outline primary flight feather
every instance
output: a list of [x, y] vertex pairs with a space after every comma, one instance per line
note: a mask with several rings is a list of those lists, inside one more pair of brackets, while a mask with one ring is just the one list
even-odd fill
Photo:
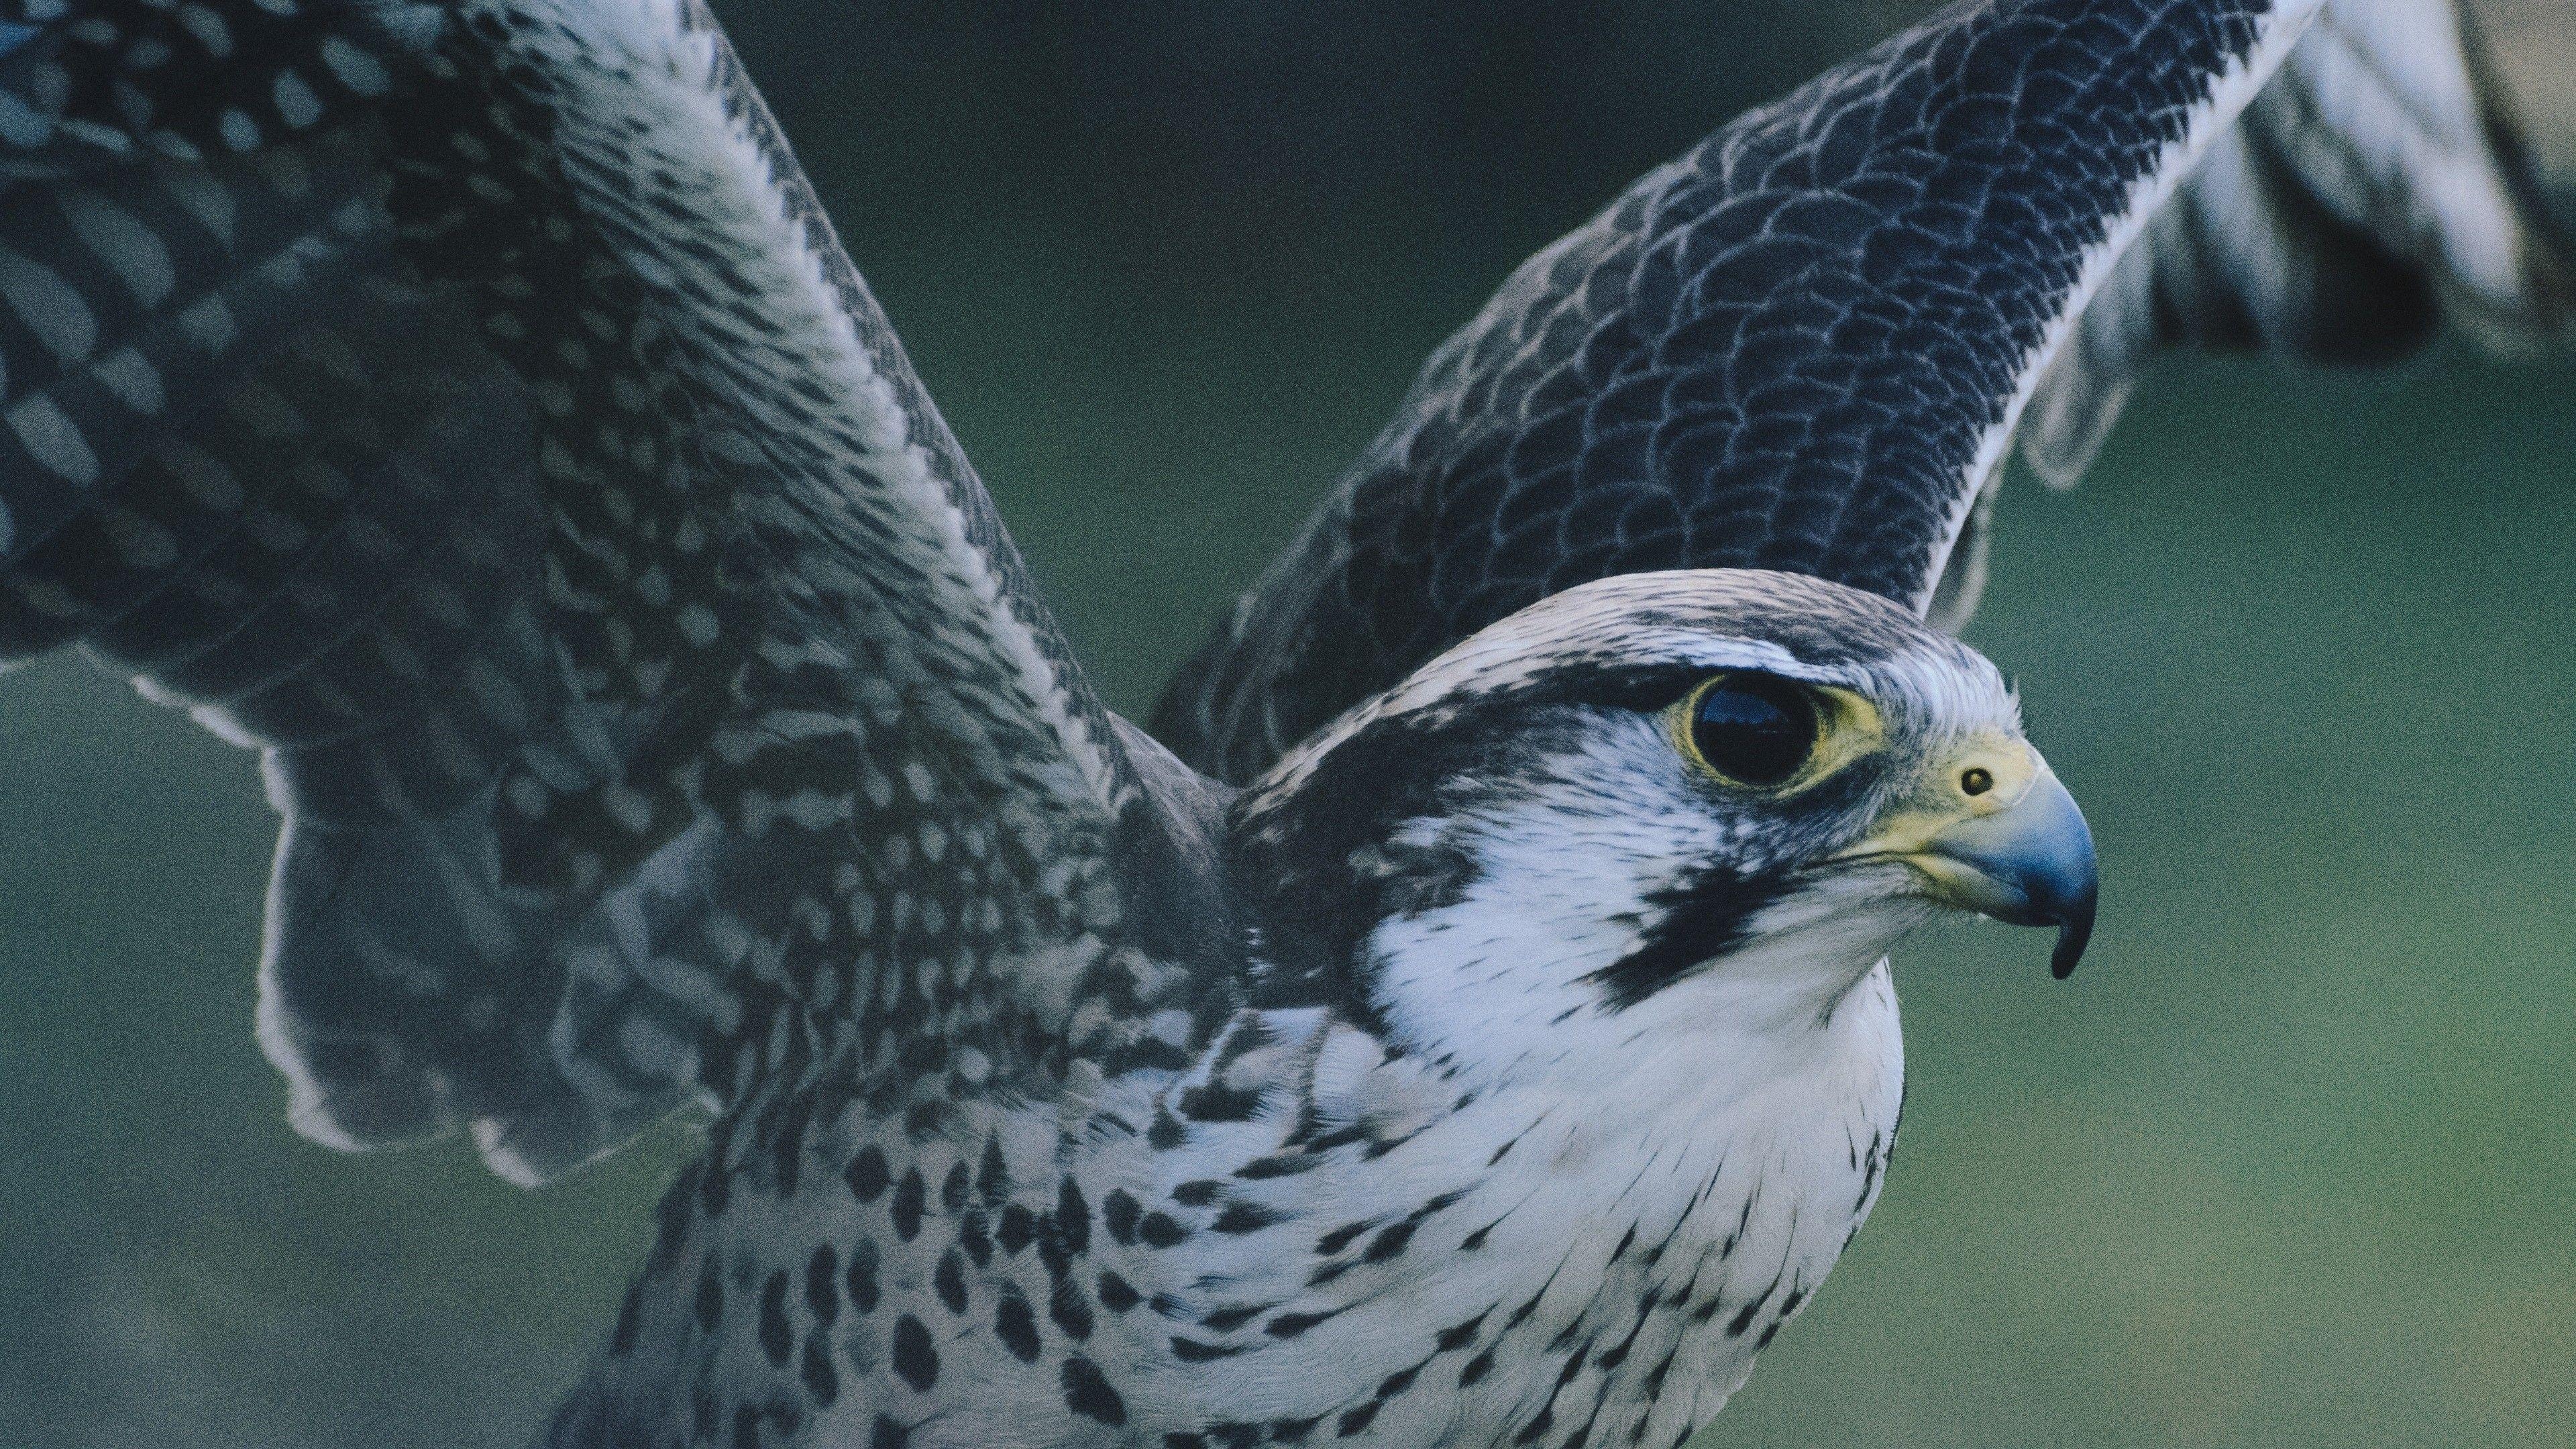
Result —
[[[2423, 285], [2421, 314], [2546, 330], [2563, 281], [2444, 7], [2303, 0], [1989, 0], [1958, 6], [1715, 135], [1530, 264], [1429, 367], [1396, 424], [1201, 657], [1162, 713], [1166, 748], [1103, 709], [712, 18], [691, 0], [11, 0], [0, 108], [0, 659], [73, 643], [261, 755], [284, 826], [270, 899], [259, 1030], [307, 1134], [360, 1147], [467, 1129], [496, 1171], [540, 1181], [694, 1100], [711, 1122], [595, 1366], [548, 1431], [555, 1445], [1678, 1444], [1714, 1413], [1868, 1214], [1894, 1143], [1903, 1070], [1887, 948], [1945, 908], [2058, 927], [2061, 975], [2092, 927], [2092, 843], [1991, 665], [1922, 620], [2014, 434], [2063, 471], [2091, 446], [2148, 340], [2327, 338], [2352, 257]], [[2444, 100], [2393, 131], [2315, 36], [2370, 49], [2399, 10], [2454, 44], [2382, 80]], [[2236, 120], [2285, 61], [2319, 115], [2270, 125], [2299, 144], [2268, 172]], [[2285, 223], [2251, 272], [2189, 249], [2252, 197]], [[2428, 155], [2493, 183], [2420, 185]]]

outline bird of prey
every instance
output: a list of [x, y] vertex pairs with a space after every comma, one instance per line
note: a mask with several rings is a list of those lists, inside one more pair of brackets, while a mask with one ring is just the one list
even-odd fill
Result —
[[2456, 17], [2436, 1], [1969, 0], [1723, 129], [1529, 263], [1429, 365], [1394, 424], [1182, 678], [1153, 738], [1102, 708], [761, 103], [699, 0], [6, 0], [0, 135], [0, 660], [72, 644], [261, 754], [280, 835], [256, 1025], [306, 1134], [354, 1148], [467, 1131], [496, 1172], [534, 1183], [602, 1154], [684, 1103], [709, 1122], [593, 1369], [546, 1430], [555, 1446], [1676, 1445], [1707, 1421], [1815, 1290], [1878, 1196], [1896, 1134], [1903, 1062], [1886, 951], [1945, 909], [2056, 927], [2062, 976], [2093, 918], [2091, 839], [1993, 667], [1938, 627], [1965, 612], [1994, 481], [2013, 438], [2049, 473], [2080, 468], [2144, 351], [2162, 341], [2278, 344], [2327, 357], [2394, 354], [2451, 318], [2497, 333], [2549, 331], [2568, 280]]

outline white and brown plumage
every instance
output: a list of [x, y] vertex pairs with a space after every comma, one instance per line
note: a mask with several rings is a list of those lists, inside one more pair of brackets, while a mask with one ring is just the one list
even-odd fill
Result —
[[[2515, 321], [2544, 316], [2558, 280], [2481, 128], [2447, 129], [2288, 128], [2352, 164], [2197, 176], [2187, 210], [2156, 208], [2289, 56], [2321, 98], [2312, 4], [1967, 5], [1726, 130], [1530, 266], [1430, 369], [1404, 416], [1174, 699], [1167, 738], [1250, 787], [1235, 797], [1098, 707], [974, 481], [703, 11], [676, 1], [20, 3], [36, 33], [0, 61], [9, 188], [1, 202], [0, 652], [78, 641], [266, 754], [282, 839], [260, 1024], [308, 1132], [361, 1145], [469, 1126], [497, 1169], [536, 1179], [596, 1154], [693, 1095], [713, 1103], [710, 1150], [679, 1186], [599, 1367], [554, 1425], [558, 1443], [1673, 1442], [1712, 1413], [1868, 1211], [1893, 1137], [1902, 1063], [1882, 953], [1935, 899], [2032, 919], [2089, 920], [2081, 838], [1990, 666], [1916, 622], [2031, 400], [2054, 460], [2096, 436], [2139, 339], [2217, 317], [2298, 342], [2358, 257], [2441, 298]], [[2204, 226], [2286, 196], [2314, 204], [2250, 272], [2213, 261]], [[2494, 184], [2420, 193], [2425, 145]], [[2344, 6], [2318, 34], [2351, 40], [2402, 7]]]

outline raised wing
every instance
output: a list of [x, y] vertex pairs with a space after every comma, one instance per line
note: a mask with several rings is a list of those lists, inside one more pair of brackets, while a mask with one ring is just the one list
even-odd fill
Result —
[[0, 70], [0, 661], [75, 642], [230, 737], [259, 747], [284, 825], [270, 902], [260, 1027], [308, 1134], [357, 1146], [471, 1127], [496, 1169], [534, 1179], [606, 1149], [699, 1087], [723, 1099], [846, 1045], [885, 1073], [888, 1112], [1094, 1063], [1173, 1059], [1202, 990], [1183, 944], [1143, 940], [1137, 889], [1188, 890], [1196, 838], [1185, 777], [1098, 706], [1028, 587], [1016, 553], [709, 16], [694, 0], [8, 0], [16, 37]]
[[2021, 436], [2023, 455], [2051, 482], [2073, 482], [2107, 431], [2144, 352], [2160, 344], [2271, 349], [2326, 362], [2377, 363], [2407, 355], [2449, 320], [2498, 349], [2525, 348], [2562, 334], [2576, 305], [2576, 260], [2540, 202], [2538, 181], [2458, 0], [2332, 0], [2234, 128], [2220, 137], [2091, 303], [2072, 345], [2059, 359]]
[[1815, 574], [1893, 597], [1955, 625], [1973, 605], [1998, 468], [2016, 434], [2043, 476], [2070, 480], [2110, 426], [2144, 355], [2163, 342], [2271, 347], [2326, 360], [2378, 360], [2411, 350], [2450, 316], [2493, 338], [2543, 337], [2565, 325], [2571, 275], [2452, 0], [2330, 1], [2207, 0], [1969, 0], [1729, 125], [1515, 272], [1481, 315], [1434, 354], [1392, 423], [1178, 679], [1154, 718], [1157, 733], [1199, 767], [1236, 779], [1452, 641], [1546, 594], [1611, 573], [1680, 567], [1761, 566]]

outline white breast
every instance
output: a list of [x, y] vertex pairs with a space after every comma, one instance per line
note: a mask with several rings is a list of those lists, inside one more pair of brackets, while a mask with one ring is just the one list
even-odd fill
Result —
[[[1149, 1201], [1194, 1180], [1225, 1179], [1227, 1199], [1277, 1205], [1278, 1224], [1241, 1237], [1202, 1233], [1154, 1258], [1154, 1277], [1173, 1292], [1165, 1319], [1224, 1356], [1148, 1369], [1162, 1383], [1135, 1398], [1186, 1408], [1195, 1426], [1317, 1421], [1319, 1442], [1348, 1425], [1369, 1446], [1506, 1445], [1544, 1419], [1532, 1442], [1558, 1443], [1589, 1422], [1596, 1442], [1677, 1444], [1718, 1410], [1780, 1324], [1808, 1301], [1875, 1199], [1895, 1133], [1903, 1072], [1895, 996], [1883, 962], [1801, 1030], [1750, 1041], [1715, 1019], [1685, 1030], [1670, 1018], [1628, 1024], [1645, 1035], [1584, 1073], [1549, 1072], [1471, 1087], [1456, 1063], [1388, 1052], [1381, 1040], [1349, 1025], [1282, 1020], [1306, 1035], [1299, 1106], [1157, 1157]], [[1348, 1135], [1316, 1168], [1273, 1180], [1236, 1178], [1233, 1169], [1295, 1135]], [[1685, 987], [1631, 1013], [1688, 1012], [1696, 994]], [[1262, 1306], [1237, 1324], [1228, 1311]], [[1194, 1326], [1214, 1316], [1225, 1333]]]

